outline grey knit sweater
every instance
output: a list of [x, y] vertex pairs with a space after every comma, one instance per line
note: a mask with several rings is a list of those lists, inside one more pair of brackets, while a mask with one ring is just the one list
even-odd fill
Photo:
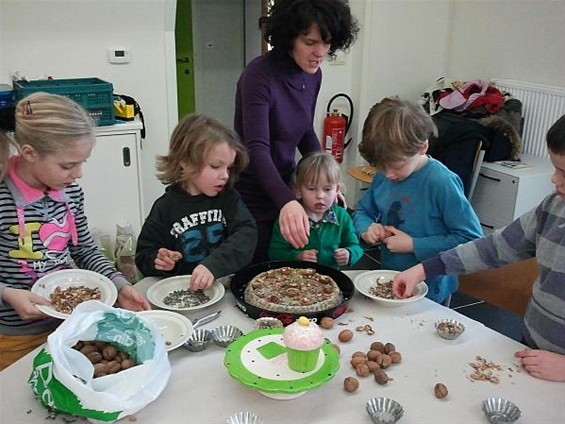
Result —
[[[533, 347], [565, 354], [565, 201], [556, 194], [551, 194], [534, 209], [526, 213], [505, 228], [485, 237], [467, 243], [442, 253], [436, 257], [423, 262], [426, 275], [457, 274], [467, 274], [486, 269], [498, 267], [527, 258], [536, 257], [539, 270], [538, 276], [534, 283], [532, 295], [524, 317], [525, 329], [524, 336], [526, 343]], [[510, 285], [507, 290], [513, 290]]]

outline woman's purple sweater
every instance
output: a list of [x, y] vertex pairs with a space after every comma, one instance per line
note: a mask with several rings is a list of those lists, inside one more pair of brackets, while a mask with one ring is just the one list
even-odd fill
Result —
[[303, 155], [320, 149], [320, 144], [313, 128], [313, 120], [316, 103], [321, 84], [321, 69], [314, 74], [308, 74], [298, 67], [292, 57], [278, 58], [272, 51], [254, 59], [246, 68], [240, 77], [237, 86], [234, 127], [247, 148], [250, 158], [250, 165], [242, 174], [236, 186], [248, 208], [258, 222], [275, 221], [283, 205], [296, 198], [290, 187], [291, 178], [296, 166], [295, 158], [296, 148]]

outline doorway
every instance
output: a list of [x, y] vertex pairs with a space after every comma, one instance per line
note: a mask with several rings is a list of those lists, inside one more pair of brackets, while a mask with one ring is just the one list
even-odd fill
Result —
[[262, 0], [177, 0], [175, 35], [175, 43], [177, 67], [178, 117], [195, 112], [216, 118], [225, 125], [232, 127], [235, 105], [235, 94], [237, 81], [245, 65], [246, 21], [246, 12], [250, 12], [254, 3], [260, 4]]

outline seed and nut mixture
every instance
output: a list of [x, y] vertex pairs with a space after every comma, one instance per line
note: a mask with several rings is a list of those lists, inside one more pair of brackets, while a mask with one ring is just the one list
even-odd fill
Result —
[[502, 366], [491, 361], [488, 361], [484, 358], [480, 356], [476, 356], [475, 360], [476, 361], [468, 364], [475, 370], [467, 377], [473, 381], [488, 381], [495, 384], [499, 384], [499, 377], [493, 372], [498, 371], [502, 371]]
[[437, 325], [437, 329], [442, 332], [448, 335], [454, 335], [458, 334], [462, 332], [462, 328], [460, 324], [456, 323], [448, 322], [442, 322]]
[[50, 295], [50, 300], [53, 307], [57, 312], [70, 314], [78, 304], [88, 300], [101, 300], [101, 293], [99, 287], [91, 288], [81, 285], [79, 286], [74, 286], [63, 289], [56, 287]]
[[377, 280], [375, 285], [368, 290], [371, 295], [386, 299], [396, 299], [393, 293], [392, 288], [393, 280], [386, 281], [382, 282], [379, 280]]
[[210, 298], [205, 294], [203, 290], [192, 291], [188, 290], [175, 290], [167, 295], [163, 300], [163, 304], [176, 308], [188, 308], [198, 306], [205, 303], [209, 302]]

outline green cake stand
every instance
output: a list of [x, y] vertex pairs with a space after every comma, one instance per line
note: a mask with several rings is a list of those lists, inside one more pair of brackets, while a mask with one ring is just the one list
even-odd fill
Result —
[[339, 354], [326, 338], [322, 346], [316, 367], [311, 372], [297, 372], [289, 368], [287, 359], [286, 348], [283, 341], [283, 328], [268, 328], [250, 332], [238, 338], [227, 347], [224, 360], [224, 364], [231, 376], [242, 384], [258, 391], [262, 394], [273, 399], [285, 400], [297, 398], [312, 389], [319, 387], [333, 378], [339, 368]]

